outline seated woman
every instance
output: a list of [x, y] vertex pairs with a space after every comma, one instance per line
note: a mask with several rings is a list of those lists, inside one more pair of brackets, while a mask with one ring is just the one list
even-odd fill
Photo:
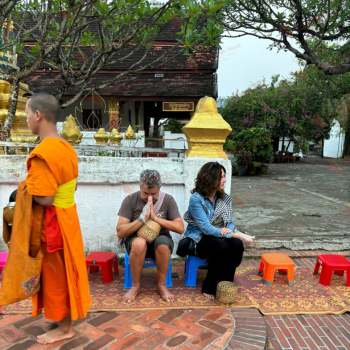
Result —
[[236, 269], [241, 263], [244, 250], [242, 239], [246, 244], [251, 244], [253, 237], [240, 233], [234, 233], [234, 225], [232, 217], [232, 210], [231, 206], [232, 198], [224, 192], [226, 170], [223, 166], [216, 162], [209, 162], [202, 166], [195, 181], [195, 188], [191, 191], [192, 195], [189, 202], [188, 211], [184, 214], [184, 219], [188, 224], [187, 228], [184, 235], [194, 240], [197, 244], [197, 253], [201, 258], [205, 259], [209, 258], [207, 275], [202, 286], [202, 293], [209, 299], [214, 299], [218, 283], [222, 281], [233, 281]]

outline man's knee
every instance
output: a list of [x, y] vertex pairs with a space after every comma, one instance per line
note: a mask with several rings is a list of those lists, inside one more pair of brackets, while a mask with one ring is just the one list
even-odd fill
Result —
[[155, 250], [157, 254], [164, 255], [169, 255], [171, 253], [170, 248], [166, 245], [162, 245], [164, 244], [157, 246], [157, 248]]
[[144, 253], [145, 253], [147, 249], [147, 242], [143, 238], [137, 237], [132, 242], [132, 247], [131, 249], [133, 253], [139, 253], [137, 254]]

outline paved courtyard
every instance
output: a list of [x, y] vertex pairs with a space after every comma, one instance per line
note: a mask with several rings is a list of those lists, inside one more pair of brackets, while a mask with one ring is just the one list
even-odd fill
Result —
[[323, 159], [313, 156], [294, 163], [274, 163], [269, 165], [269, 173], [265, 176], [232, 176], [231, 195], [234, 199], [233, 215], [236, 226], [241, 230], [257, 237], [262, 247], [271, 248], [287, 248], [295, 250], [300, 249], [316, 249], [339, 250], [350, 249], [350, 159]]

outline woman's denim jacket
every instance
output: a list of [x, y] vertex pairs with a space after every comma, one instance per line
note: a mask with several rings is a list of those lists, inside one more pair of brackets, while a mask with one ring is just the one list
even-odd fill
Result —
[[[197, 243], [201, 240], [203, 234], [218, 237], [232, 238], [232, 233], [224, 235], [220, 234], [221, 229], [215, 227], [210, 224], [210, 220], [211, 220], [214, 214], [216, 197], [213, 202], [207, 197], [205, 197], [200, 194], [195, 192], [190, 198], [188, 210], [188, 214], [195, 220], [196, 226], [188, 225], [184, 235], [184, 237], [189, 237]], [[226, 228], [230, 229], [233, 233], [234, 229], [234, 222], [231, 216], [231, 220]]]

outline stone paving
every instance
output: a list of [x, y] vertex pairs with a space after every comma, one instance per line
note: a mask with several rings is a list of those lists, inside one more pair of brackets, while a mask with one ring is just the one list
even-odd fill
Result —
[[[294, 315], [264, 316], [256, 309], [235, 309], [219, 308], [212, 310], [203, 309], [185, 310], [158, 310], [142, 311], [89, 313], [86, 319], [74, 321], [75, 338], [49, 345], [41, 345], [36, 342], [36, 336], [48, 331], [55, 326], [41, 315], [36, 318], [21, 314], [0, 316], [0, 349], [22, 350], [29, 349], [41, 350], [58, 349], [62, 350], [81, 349], [92, 350], [103, 349], [120, 350], [124, 349], [133, 350], [193, 350], [244, 349], [251, 350], [318, 349], [323, 350], [330, 349], [345, 350], [350, 349], [350, 313], [339, 315]], [[327, 252], [319, 251], [298, 251], [278, 250], [278, 252], [288, 254], [297, 266], [314, 266], [315, 260], [318, 254]], [[261, 254], [268, 252], [277, 252], [270, 250], [254, 250], [245, 252], [245, 258], [241, 266], [258, 266]], [[350, 257], [350, 250], [335, 253]]]

